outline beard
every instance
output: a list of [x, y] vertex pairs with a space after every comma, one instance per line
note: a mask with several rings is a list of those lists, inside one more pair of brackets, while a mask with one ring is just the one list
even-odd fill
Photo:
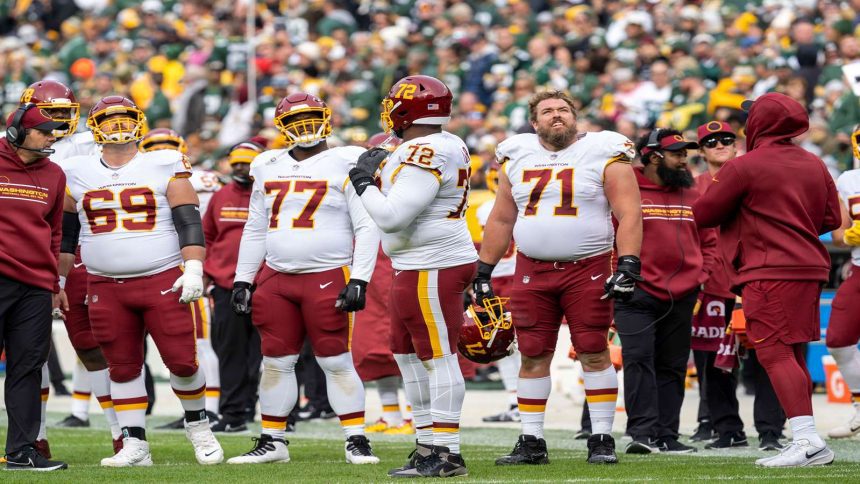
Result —
[[657, 167], [657, 174], [665, 186], [673, 188], [688, 188], [692, 186], [694, 182], [691, 172], [685, 168], [677, 169], [670, 169], [662, 162], [660, 162]]
[[557, 149], [563, 149], [569, 146], [573, 141], [577, 133], [576, 125], [574, 125], [560, 131], [554, 131], [551, 127], [547, 128], [538, 127], [537, 132], [538, 137], [549, 145]]

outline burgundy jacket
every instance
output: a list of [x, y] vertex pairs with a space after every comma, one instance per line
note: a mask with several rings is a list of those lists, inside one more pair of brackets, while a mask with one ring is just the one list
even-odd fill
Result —
[[[706, 264], [703, 268], [708, 277], [703, 289], [703, 293], [719, 297], [725, 299], [734, 299], [735, 295], [731, 291], [731, 275], [733, 271], [724, 261], [718, 243], [711, 246], [703, 247], [703, 251], [710, 252], [706, 258]], [[696, 187], [701, 195], [705, 192], [709, 186], [713, 183], [711, 173], [705, 172], [696, 177]], [[720, 235], [718, 227], [712, 229], [716, 240], [720, 240]]]
[[720, 227], [720, 247], [723, 257], [736, 273], [732, 279], [733, 290], [737, 293], [746, 282], [757, 280], [810, 280], [825, 281], [829, 278], [830, 258], [818, 236], [841, 226], [840, 208], [835, 184], [821, 159], [792, 143], [791, 139], [808, 130], [808, 113], [799, 103], [782, 94], [770, 93], [756, 99], [750, 111], [746, 126], [748, 153], [727, 162], [714, 177], [713, 183], [694, 205], [696, 222], [703, 227]]
[[708, 277], [702, 267], [712, 265], [716, 239], [713, 229], [700, 230], [694, 222], [692, 205], [699, 195], [697, 188], [670, 188], [657, 185], [644, 176], [642, 166], [634, 170], [639, 187], [642, 201], [643, 235], [641, 253], [643, 282], [637, 283], [637, 287], [662, 300], [678, 299], [696, 290]]
[[0, 237], [0, 276], [56, 293], [59, 292], [58, 277], [58, 261], [62, 229], [62, 215], [66, 184], [66, 178], [61, 168], [46, 158], [42, 158], [28, 165], [24, 164], [6, 138], [1, 138], [0, 143], [0, 225], [4, 233]]
[[237, 264], [240, 242], [244, 226], [247, 220], [251, 193], [251, 186], [246, 188], [235, 182], [231, 182], [224, 186], [211, 197], [202, 221], [206, 247], [206, 257], [204, 263], [204, 273], [210, 277], [217, 286], [227, 289], [232, 288]]

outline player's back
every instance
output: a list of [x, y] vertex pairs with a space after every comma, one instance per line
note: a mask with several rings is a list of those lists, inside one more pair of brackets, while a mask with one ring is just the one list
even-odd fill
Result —
[[394, 269], [410, 270], [451, 267], [473, 262], [478, 258], [465, 221], [470, 175], [470, 159], [468, 149], [460, 138], [450, 133], [443, 131], [426, 136], [413, 139], [400, 145], [389, 157], [381, 173], [382, 193], [388, 194], [397, 180], [397, 176], [404, 167], [411, 165], [432, 172], [439, 180], [439, 188], [434, 199], [405, 229], [392, 233], [383, 233], [381, 238], [385, 252], [391, 258]]
[[352, 257], [354, 232], [347, 202], [348, 173], [364, 149], [352, 146], [331, 148], [302, 161], [295, 160], [286, 150], [270, 150], [257, 156], [251, 166], [251, 175], [254, 180], [255, 190], [264, 193], [268, 232], [266, 238], [266, 261], [272, 267], [283, 272], [316, 272], [350, 264]]
[[113, 277], [134, 277], [154, 274], [181, 265], [180, 247], [167, 197], [167, 186], [174, 177], [190, 177], [190, 168], [183, 154], [173, 150], [162, 150], [154, 152], [139, 153], [125, 165], [115, 169], [106, 166], [97, 155], [73, 157], [66, 160], [67, 189], [75, 201], [81, 223], [81, 257], [91, 274]]
[[218, 176], [214, 171], [198, 169], [194, 168], [192, 172], [189, 180], [198, 196], [200, 213], [204, 214], [207, 208], [213, 194], [219, 190], [222, 186], [221, 182]]

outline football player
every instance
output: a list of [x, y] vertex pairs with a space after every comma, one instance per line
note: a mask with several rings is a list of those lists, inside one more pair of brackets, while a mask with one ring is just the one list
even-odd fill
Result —
[[130, 100], [121, 96], [108, 96], [95, 103], [86, 122], [102, 150], [102, 156], [78, 156], [68, 160], [62, 255], [60, 273], [67, 273], [72, 263], [72, 251], [80, 238], [82, 259], [88, 270], [87, 298], [92, 331], [109, 365], [112, 395], [123, 437], [123, 449], [114, 456], [102, 459], [101, 466], [120, 467], [153, 465], [145, 431], [146, 392], [142, 372], [144, 335], [151, 335], [170, 373], [171, 386], [185, 408], [185, 429], [200, 464], [215, 464], [223, 461], [223, 451], [211, 431], [204, 407], [205, 379], [197, 364], [194, 316], [191, 303], [199, 299], [203, 292], [202, 281], [203, 237], [196, 193], [188, 180], [192, 167], [179, 151], [139, 152], [137, 146], [145, 120], [143, 112]]
[[[522, 360], [517, 389], [522, 432], [512, 452], [496, 460], [496, 465], [539, 464], [549, 463], [543, 429], [546, 403], [551, 390], [550, 368], [562, 316], [568, 321], [572, 344], [583, 367], [585, 391], [593, 432], [588, 441], [588, 463], [616, 463], [617, 459], [611, 431], [617, 396], [617, 377], [607, 349], [607, 335], [611, 320], [610, 298], [629, 298], [640, 273], [639, 253], [642, 237], [639, 191], [630, 163], [635, 154], [633, 142], [615, 132], [578, 133], [573, 99], [558, 90], [537, 93], [529, 101], [530, 122], [537, 134], [518, 134], [501, 142], [495, 152], [501, 167], [495, 204], [486, 224], [473, 291], [478, 302], [494, 295], [491, 278], [496, 265], [509, 249], [512, 235], [517, 245], [516, 271], [511, 292], [511, 310]], [[612, 274], [613, 243], [618, 249], [617, 270]], [[617, 237], [615, 241], [611, 214], [618, 219]]]
[[373, 271], [379, 239], [378, 233], [348, 182], [347, 173], [363, 149], [356, 147], [329, 148], [326, 140], [331, 134], [331, 111], [321, 99], [307, 93], [293, 93], [282, 99], [276, 107], [274, 124], [284, 137], [288, 148], [265, 151], [253, 160], [250, 173], [253, 182], [248, 219], [243, 230], [231, 303], [236, 312], [247, 314], [252, 308], [253, 322], [260, 332], [263, 358], [259, 396], [261, 408], [262, 434], [251, 451], [228, 460], [230, 464], [284, 462], [290, 460], [285, 434], [287, 416], [296, 404], [298, 392], [295, 365], [306, 336], [325, 375], [329, 400], [340, 421], [346, 440], [344, 447], [347, 462], [354, 464], [376, 464], [380, 460], [373, 454], [364, 430], [364, 387], [355, 369], [350, 351], [353, 313], [365, 307], [367, 285]]
[[[407, 397], [412, 407], [417, 436], [417, 446], [406, 466], [388, 472], [395, 477], [454, 477], [468, 474], [460, 449], [459, 425], [465, 390], [456, 350], [460, 327], [463, 321], [463, 293], [474, 276], [477, 255], [464, 218], [470, 186], [470, 153], [460, 138], [441, 129], [450, 119], [453, 95], [444, 82], [429, 76], [417, 75], [403, 78], [393, 85], [384, 99], [381, 116], [383, 127], [404, 141], [393, 153], [379, 147], [364, 152], [349, 176], [366, 209], [382, 232], [383, 249], [393, 262], [394, 278], [391, 290], [391, 347], [403, 377]], [[376, 171], [387, 157], [379, 175], [380, 189], [375, 182]]]
[[[203, 369], [206, 382], [205, 409], [210, 422], [214, 422], [218, 417], [220, 393], [220, 380], [218, 358], [212, 346], [210, 335], [211, 312], [208, 298], [204, 297], [194, 303], [193, 308], [196, 326], [197, 346], [197, 356], [200, 367]], [[150, 131], [141, 139], [139, 146], [140, 152], [150, 152], [162, 150], [175, 150], [183, 154], [187, 154], [187, 144], [184, 138], [172, 129], [158, 128]], [[221, 184], [217, 174], [207, 170], [194, 169], [192, 164], [192, 171], [189, 180], [198, 196], [200, 213], [204, 213], [210, 199], [217, 190], [221, 188]], [[176, 420], [159, 427], [165, 429], [184, 429], [184, 416]]]
[[[68, 308], [65, 312], [64, 321], [70, 341], [81, 363], [73, 368], [73, 388], [72, 413], [57, 425], [65, 427], [78, 427], [89, 426], [89, 397], [93, 392], [102, 408], [111, 430], [115, 453], [122, 447], [122, 438], [111, 398], [108, 365], [100, 348], [93, 336], [86, 303], [87, 273], [76, 247], [68, 247], [76, 255], [72, 268], [64, 282], [64, 291], [68, 300]], [[66, 170], [71, 166], [66, 162], [71, 156], [90, 155], [99, 155], [100, 151], [90, 132], [76, 133], [80, 107], [72, 90], [62, 83], [52, 80], [42, 80], [32, 84], [23, 92], [20, 100], [21, 104], [34, 103], [56, 121], [68, 124], [68, 129], [54, 131], [58, 140], [51, 148], [55, 151], [50, 156], [51, 160]], [[48, 396], [47, 370], [43, 369], [42, 398], [43, 403], [40, 439], [45, 437], [45, 407]], [[46, 439], [43, 447], [48, 448]], [[37, 449], [42, 444], [37, 441]]]
[[829, 431], [828, 436], [832, 438], [846, 438], [860, 433], [860, 352], [857, 345], [860, 340], [860, 323], [857, 319], [858, 310], [857, 305], [860, 300], [860, 225], [860, 169], [860, 125], [857, 125], [852, 134], [852, 140], [854, 169], [842, 173], [837, 180], [836, 185], [840, 196], [842, 215], [842, 227], [832, 232], [833, 245], [852, 247], [852, 264], [847, 278], [839, 287], [833, 302], [831, 315], [826, 337], [826, 343], [829, 351], [834, 358], [845, 381], [851, 391], [855, 414], [848, 422]]
[[[513, 353], [501, 359], [496, 363], [505, 389], [509, 393], [508, 410], [482, 418], [483, 422], [520, 422], [520, 417], [517, 398], [517, 384], [521, 361], [521, 356], [518, 350], [514, 349]], [[509, 297], [509, 289], [512, 285], [516, 267], [516, 246], [512, 239], [508, 250], [502, 257], [493, 269], [491, 278], [495, 295], [501, 297]], [[494, 160], [488, 167], [486, 177], [487, 187], [493, 194], [497, 194], [500, 165]], [[475, 212], [481, 228], [485, 227], [495, 203], [494, 198], [480, 205]]]
[[[378, 251], [373, 280], [368, 284], [366, 309], [356, 315], [356, 322], [353, 338], [353, 357], [357, 371], [362, 381], [375, 383], [382, 407], [382, 416], [374, 423], [366, 427], [366, 433], [407, 434], [414, 434], [414, 426], [410, 415], [404, 416], [401, 410], [398, 392], [402, 386], [402, 378], [389, 344], [390, 336], [389, 297], [393, 275], [391, 261], [380, 248]], [[366, 149], [381, 146], [392, 152], [401, 141], [381, 131], [369, 137], [365, 143]]]

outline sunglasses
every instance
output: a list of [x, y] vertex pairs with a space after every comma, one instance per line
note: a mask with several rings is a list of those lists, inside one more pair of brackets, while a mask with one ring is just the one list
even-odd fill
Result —
[[701, 145], [707, 148], [715, 148], [719, 142], [721, 144], [724, 146], [730, 146], [734, 144], [737, 139], [733, 136], [725, 136], [721, 137], [717, 137], [711, 138], [701, 143]]

